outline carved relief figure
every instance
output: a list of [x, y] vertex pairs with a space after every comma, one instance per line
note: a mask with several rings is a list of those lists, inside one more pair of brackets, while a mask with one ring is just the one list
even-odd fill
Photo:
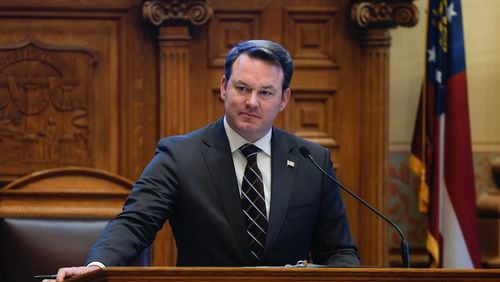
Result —
[[90, 152], [88, 142], [91, 132], [88, 125], [88, 104], [90, 84], [92, 71], [96, 61], [94, 56], [89, 52], [82, 50], [66, 48], [55, 48], [28, 40], [20, 45], [11, 47], [0, 47], [0, 152], [0, 175], [20, 175], [36, 170], [65, 165], [85, 165], [89, 162]]

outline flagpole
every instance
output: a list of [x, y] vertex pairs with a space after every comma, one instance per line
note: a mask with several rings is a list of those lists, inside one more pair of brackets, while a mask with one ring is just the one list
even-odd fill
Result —
[[422, 88], [421, 101], [422, 105], [421, 110], [421, 146], [422, 150], [421, 163], [422, 161], [420, 176], [420, 181], [419, 196], [420, 200], [419, 209], [422, 212], [427, 212], [429, 203], [429, 192], [428, 187], [426, 181], [426, 140], [427, 136], [426, 132], [427, 116], [426, 112], [427, 110], [427, 60], [428, 32], [428, 21], [430, 9], [430, 0], [428, 0], [426, 13], [427, 13], [425, 24], [424, 33], [425, 40], [424, 41], [424, 56]]

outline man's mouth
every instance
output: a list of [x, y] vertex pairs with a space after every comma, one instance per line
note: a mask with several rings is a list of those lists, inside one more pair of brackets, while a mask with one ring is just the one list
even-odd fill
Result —
[[251, 113], [242, 112], [244, 113], [241, 113], [239, 114], [246, 117], [259, 118], [259, 116]]

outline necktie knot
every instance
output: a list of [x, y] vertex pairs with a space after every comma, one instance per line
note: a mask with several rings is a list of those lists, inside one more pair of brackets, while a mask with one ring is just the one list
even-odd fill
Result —
[[248, 143], [240, 147], [240, 149], [239, 149], [247, 160], [249, 162], [256, 162], [256, 157], [258, 152], [261, 151], [259, 148], [252, 144]]

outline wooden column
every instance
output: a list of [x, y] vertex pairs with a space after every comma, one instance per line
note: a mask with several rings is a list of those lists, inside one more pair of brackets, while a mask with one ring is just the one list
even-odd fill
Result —
[[160, 127], [159, 130], [160, 136], [166, 136], [186, 133], [189, 129], [189, 74], [189, 46], [191, 39], [189, 29], [191, 25], [200, 26], [208, 22], [212, 14], [211, 10], [205, 2], [200, 0], [187, 0], [182, 1], [174, 0], [158, 0], [154, 1], [146, 1], [143, 6], [143, 17], [159, 28], [159, 33], [158, 38], [160, 55], [159, 78], [160, 83], [159, 104], [159, 120]]
[[[143, 2], [143, 17], [154, 25], [158, 27], [159, 61], [159, 133], [161, 137], [185, 133], [189, 131], [189, 98], [190, 92], [189, 47], [191, 39], [189, 29], [192, 25], [197, 26], [205, 25], [213, 14], [205, 1], [197, 0], [157, 0]], [[165, 226], [157, 235], [153, 249], [153, 265], [176, 265], [176, 251], [175, 242], [169, 226]]]
[[191, 38], [189, 32], [187, 24], [186, 25], [170, 26], [161, 27], [159, 31], [160, 73], [159, 81], [160, 87], [160, 95], [159, 100], [160, 114], [159, 119], [160, 123], [160, 136], [165, 136], [186, 133], [188, 129], [189, 122], [188, 118], [189, 104], [189, 42]]
[[[413, 0], [373, 1], [357, 1], [351, 8], [351, 19], [362, 29], [361, 34], [362, 61], [361, 70], [361, 144], [360, 191], [363, 198], [383, 212], [385, 204], [385, 191], [388, 184], [389, 128], [388, 124], [389, 102], [389, 51], [391, 40], [389, 29], [399, 26], [414, 26], [418, 20], [418, 9], [412, 4]], [[367, 209], [360, 209], [360, 223], [365, 232], [360, 233], [360, 247], [363, 265], [388, 266], [387, 224]]]
[[[380, 209], [384, 210], [385, 198], [385, 192], [388, 182], [388, 113], [389, 109], [388, 76], [389, 59], [388, 50], [390, 43], [389, 31], [385, 29], [370, 29], [365, 32], [362, 43], [363, 50], [362, 59], [361, 110], [362, 114], [361, 121], [361, 173], [360, 184], [362, 197]], [[367, 252], [365, 263], [369, 265], [386, 265], [387, 257], [387, 240], [386, 223], [375, 217], [371, 211], [361, 210], [360, 215], [361, 226], [371, 231], [367, 233], [372, 238], [362, 238], [360, 242], [360, 248]]]

